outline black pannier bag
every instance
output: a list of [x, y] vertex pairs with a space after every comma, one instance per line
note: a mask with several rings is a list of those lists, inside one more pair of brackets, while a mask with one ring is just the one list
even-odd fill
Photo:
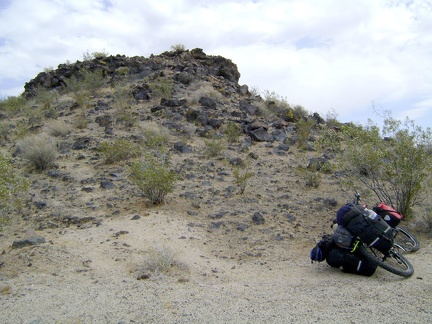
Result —
[[403, 217], [403, 215], [390, 206], [383, 203], [380, 203], [372, 209], [374, 211], [384, 219], [390, 226], [394, 228], [399, 224]]
[[393, 229], [377, 214], [372, 210], [366, 209], [359, 205], [354, 205], [342, 218], [342, 224], [355, 236], [359, 238], [364, 243], [384, 253], [387, 253], [393, 245]]
[[345, 249], [342, 249], [336, 246], [334, 246], [330, 251], [327, 256], [326, 260], [328, 264], [332, 267], [338, 268], [342, 267], [342, 270], [347, 273], [351, 273], [366, 276], [370, 276], [374, 274], [378, 265], [367, 260], [363, 255], [356, 251], [352, 252]]

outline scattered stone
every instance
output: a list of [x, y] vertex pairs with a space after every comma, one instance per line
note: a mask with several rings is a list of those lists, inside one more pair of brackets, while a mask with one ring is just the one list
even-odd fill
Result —
[[264, 216], [259, 212], [255, 212], [253, 216], [252, 215], [252, 220], [256, 225], [260, 225], [264, 224], [265, 220]]
[[14, 249], [18, 248], [22, 248], [26, 246], [33, 245], [37, 245], [42, 244], [46, 242], [45, 238], [40, 236], [36, 236], [25, 239], [16, 241], [13, 242], [12, 247]]
[[44, 209], [47, 205], [47, 203], [45, 202], [34, 202], [34, 205], [39, 209]]
[[106, 189], [111, 189], [115, 188], [115, 184], [111, 181], [107, 180], [103, 180], [102, 182], [101, 180], [101, 188]]
[[150, 278], [151, 276], [150, 274], [144, 273], [145, 274], [141, 274], [137, 276], [137, 280], [146, 280]]
[[138, 215], [134, 215], [131, 219], [132, 220], [138, 220], [142, 217]]
[[121, 230], [121, 231], [115, 233], [114, 236], [115, 237], [119, 237], [120, 235], [129, 234], [129, 232], [125, 230]]

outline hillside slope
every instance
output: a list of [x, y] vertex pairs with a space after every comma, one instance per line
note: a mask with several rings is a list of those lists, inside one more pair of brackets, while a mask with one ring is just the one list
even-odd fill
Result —
[[[59, 154], [54, 163], [41, 172], [27, 168], [12, 134], [3, 140], [3, 149], [14, 156], [14, 164], [24, 170], [31, 181], [30, 197], [23, 215], [15, 218], [0, 236], [0, 275], [1, 323], [282, 323], [295, 322], [424, 323], [432, 321], [430, 237], [419, 234], [423, 249], [409, 257], [417, 271], [412, 278], [404, 280], [381, 269], [371, 278], [345, 274], [324, 264], [310, 264], [309, 251], [322, 234], [331, 231], [330, 224], [338, 207], [352, 199], [352, 192], [342, 192], [337, 178], [331, 173], [319, 173], [319, 187], [307, 186], [310, 174], [306, 166], [324, 154], [313, 144], [325, 123], [317, 114], [310, 117], [315, 121], [306, 147], [299, 148], [298, 122], [303, 111], [277, 101], [266, 101], [252, 93], [247, 86], [238, 84], [240, 74], [235, 64], [225, 58], [206, 55], [201, 49], [196, 50], [168, 52], [148, 58], [112, 56], [61, 66], [54, 71], [42, 73], [25, 85], [26, 95], [33, 104], [30, 111], [40, 113], [17, 115], [7, 120], [16, 129], [20, 122], [28, 122], [32, 133], [43, 133], [56, 140]], [[109, 163], [101, 148], [120, 139], [138, 146], [143, 154], [160, 155], [148, 141], [162, 137], [172, 167], [180, 177], [163, 205], [152, 205], [130, 180], [128, 167], [135, 156]], [[241, 195], [233, 172], [238, 166], [244, 166], [253, 173]], [[170, 262], [165, 272], [149, 267], [149, 262], [159, 250]], [[48, 107], [38, 97], [42, 88], [58, 91], [59, 95]], [[237, 124], [242, 131], [237, 141], [228, 142], [225, 130], [230, 123]], [[37, 237], [43, 238], [45, 243], [12, 248], [14, 242]], [[223, 145], [213, 157], [208, 151], [210, 146], [219, 143]], [[74, 88], [77, 80], [88, 86], [86, 90]], [[84, 102], [76, 94], [85, 92]], [[326, 154], [325, 159], [331, 161], [334, 155]]]

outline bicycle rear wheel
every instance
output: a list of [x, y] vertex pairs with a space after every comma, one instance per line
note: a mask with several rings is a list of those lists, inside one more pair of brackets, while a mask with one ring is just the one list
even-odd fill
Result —
[[405, 229], [397, 225], [396, 230], [396, 234], [394, 238], [394, 246], [399, 247], [402, 251], [409, 252], [414, 252], [420, 249], [420, 244], [416, 237], [410, 233]]
[[380, 252], [372, 247], [368, 247], [361, 244], [359, 246], [359, 250], [369, 261], [390, 272], [394, 274], [399, 275], [405, 277], [410, 277], [414, 273], [414, 269], [410, 262], [402, 255], [395, 250], [396, 249], [391, 249], [387, 255]]

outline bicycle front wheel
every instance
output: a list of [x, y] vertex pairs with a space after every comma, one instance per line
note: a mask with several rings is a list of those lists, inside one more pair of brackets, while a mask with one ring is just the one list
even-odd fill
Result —
[[414, 269], [410, 262], [402, 255], [392, 248], [387, 255], [385, 255], [377, 250], [371, 247], [367, 247], [361, 244], [359, 246], [359, 250], [369, 261], [390, 272], [394, 274], [399, 275], [405, 277], [409, 277], [413, 275]]
[[397, 225], [396, 230], [396, 234], [394, 238], [394, 245], [399, 248], [403, 251], [408, 252], [414, 252], [420, 249], [420, 244], [416, 237], [410, 233], [405, 229]]

